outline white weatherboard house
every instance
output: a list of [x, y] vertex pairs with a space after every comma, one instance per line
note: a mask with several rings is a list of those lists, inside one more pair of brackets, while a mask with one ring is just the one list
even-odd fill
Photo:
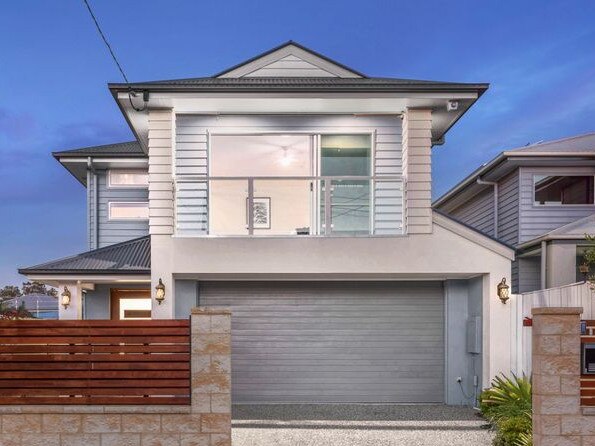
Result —
[[[340, 402], [440, 403], [461, 404], [495, 374], [516, 369], [516, 358], [511, 353], [513, 323], [511, 305], [499, 301], [496, 287], [503, 277], [509, 280], [514, 250], [431, 209], [431, 150], [443, 141], [448, 130], [487, 89], [487, 85], [369, 77], [291, 41], [211, 77], [108, 85], [137, 141], [58, 152], [53, 156], [88, 189], [89, 252], [19, 270], [29, 278], [70, 290], [71, 304], [59, 310], [62, 319], [141, 318], [187, 318], [191, 306], [230, 306], [233, 312], [232, 333], [233, 403]], [[155, 288], [161, 280], [165, 287], [163, 303], [157, 302]]]

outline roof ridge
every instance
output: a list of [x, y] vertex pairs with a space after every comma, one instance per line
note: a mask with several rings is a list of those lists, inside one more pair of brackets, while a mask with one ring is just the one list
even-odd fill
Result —
[[527, 148], [531, 147], [551, 145], [551, 144], [558, 143], [564, 141], [569, 141], [586, 137], [591, 136], [595, 136], [595, 132], [589, 132], [583, 134], [566, 137], [559, 138], [557, 139], [538, 142], [532, 143], [527, 145], [504, 150], [500, 153], [504, 153], [512, 151], [521, 151]]

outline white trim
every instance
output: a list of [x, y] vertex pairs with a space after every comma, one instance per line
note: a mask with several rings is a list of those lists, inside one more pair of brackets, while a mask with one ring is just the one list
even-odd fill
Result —
[[499, 242], [494, 240], [451, 219], [433, 211], [432, 214], [432, 219], [434, 223], [443, 228], [463, 237], [464, 238], [496, 253], [510, 260], [515, 260], [515, 250], [506, 246]]
[[[148, 164], [148, 156], [140, 154], [138, 158], [99, 158], [92, 156], [89, 157], [93, 158], [93, 164], [110, 163], [120, 163], [118, 162], [127, 163], [131, 163]], [[69, 163], [73, 162], [88, 163], [88, 157], [84, 158], [59, 157], [58, 161], [62, 163]]]
[[109, 201], [108, 204], [108, 221], [148, 221], [150, 217], [149, 214], [146, 218], [142, 217], [112, 217], [112, 205], [118, 205], [141, 204], [146, 204], [148, 215], [150, 211], [149, 201], [128, 201], [124, 202], [118, 201]]
[[[139, 169], [126, 169], [114, 168], [112, 169], [108, 169], [108, 178], [107, 185], [109, 189], [148, 189], [149, 185], [149, 175], [148, 171]], [[112, 184], [112, 173], [129, 174], [141, 174], [146, 175], [146, 183], [134, 184]]]

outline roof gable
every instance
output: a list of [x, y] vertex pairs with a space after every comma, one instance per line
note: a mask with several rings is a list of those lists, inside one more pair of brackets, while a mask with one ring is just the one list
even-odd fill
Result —
[[220, 78], [265, 77], [327, 77], [350, 78], [361, 78], [366, 77], [358, 72], [294, 42], [289, 42], [259, 55], [220, 73], [213, 77]]

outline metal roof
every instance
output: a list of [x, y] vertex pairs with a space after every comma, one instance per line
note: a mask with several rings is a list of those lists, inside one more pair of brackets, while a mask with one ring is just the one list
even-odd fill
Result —
[[67, 157], [73, 157], [88, 156], [99, 157], [106, 156], [113, 157], [137, 155], [141, 155], [146, 158], [146, 155], [137, 141], [130, 141], [126, 142], [117, 143], [95, 146], [86, 147], [69, 150], [57, 151], [52, 153], [54, 157], [58, 158]]
[[70, 273], [101, 274], [149, 274], [151, 265], [150, 260], [150, 236], [139, 238], [116, 244], [60, 259], [29, 267], [18, 269], [19, 273], [24, 275], [37, 274], [66, 274]]
[[322, 77], [253, 77], [227, 78], [204, 77], [142, 82], [129, 84], [115, 83], [108, 84], [110, 89], [115, 90], [134, 88], [134, 89], [163, 90], [189, 90], [198, 91], [202, 90], [215, 91], [272, 91], [276, 90], [287, 91], [367, 91], [371, 92], [426, 91], [454, 90], [463, 91], [474, 91], [481, 95], [490, 85], [486, 83], [461, 83], [379, 77], [357, 78]]
[[526, 146], [505, 151], [505, 153], [517, 154], [552, 153], [566, 153], [571, 154], [577, 152], [583, 153], [586, 152], [591, 152], [595, 154], [595, 132], [566, 138], [549, 141], [540, 142]]

